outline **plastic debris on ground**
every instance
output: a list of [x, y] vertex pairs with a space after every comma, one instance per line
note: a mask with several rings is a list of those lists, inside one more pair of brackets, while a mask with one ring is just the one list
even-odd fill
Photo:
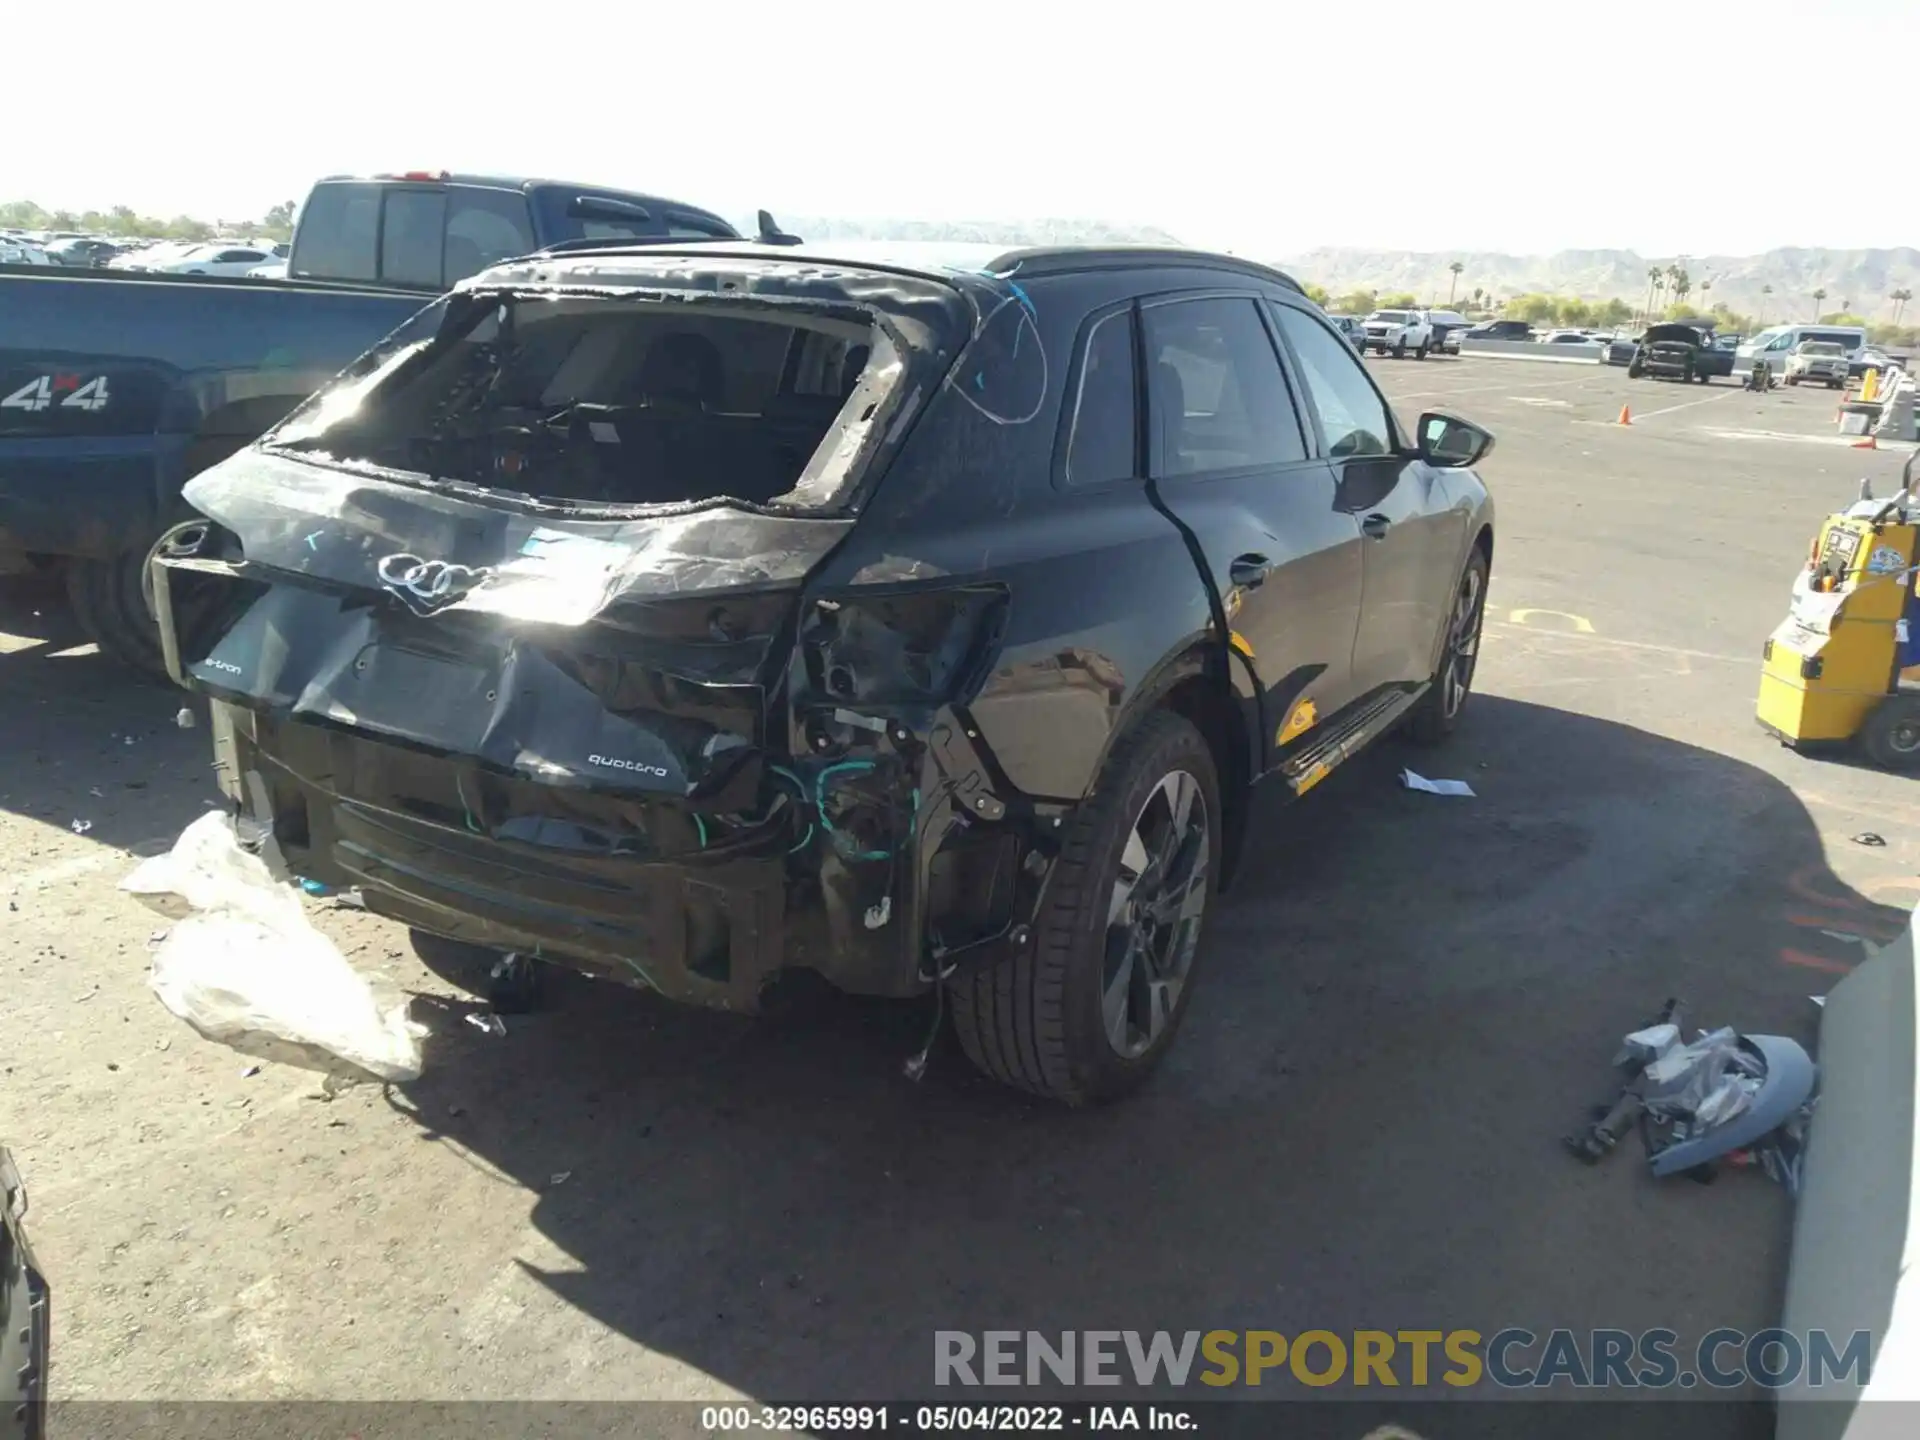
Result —
[[1475, 793], [1466, 782], [1452, 779], [1433, 780], [1419, 775], [1409, 769], [1403, 769], [1400, 773], [1401, 784], [1407, 789], [1436, 795], [1475, 798]]
[[507, 1034], [504, 1022], [499, 1015], [492, 1013], [471, 1012], [465, 1018], [467, 1023], [493, 1036], [503, 1037]]
[[71, 821], [70, 826], [72, 832], [78, 835], [84, 835], [93, 828], [91, 820], [76, 818]]
[[190, 708], [183, 707], [176, 713], [176, 725], [181, 729], [194, 729], [197, 722], [194, 713]]
[[1853, 842], [1868, 847], [1884, 847], [1887, 843], [1883, 836], [1874, 832], [1862, 832], [1851, 837]]
[[356, 1080], [407, 1081], [420, 1076], [425, 1028], [408, 1019], [403, 996], [384, 1004], [329, 939], [311, 927], [297, 887], [276, 880], [264, 860], [243, 848], [230, 816], [216, 810], [198, 818], [183, 831], [170, 852], [144, 861], [120, 885], [175, 921], [153, 953], [150, 983], [164, 1006], [203, 1036], [253, 1057], [322, 1072], [333, 1083]]
[[1816, 1100], [1817, 1070], [1802, 1047], [1785, 1037], [1743, 1035], [1730, 1027], [1698, 1032], [1692, 1041], [1684, 1041], [1680, 1001], [1669, 999], [1658, 1018], [1624, 1037], [1612, 1063], [1627, 1077], [1611, 1103], [1594, 1107], [1592, 1124], [1563, 1138], [1563, 1145], [1589, 1165], [1604, 1159], [1631, 1128], [1638, 1129], [1654, 1175], [1685, 1174], [1702, 1181], [1714, 1179], [1719, 1164], [1758, 1168], [1797, 1195], [1806, 1129]]

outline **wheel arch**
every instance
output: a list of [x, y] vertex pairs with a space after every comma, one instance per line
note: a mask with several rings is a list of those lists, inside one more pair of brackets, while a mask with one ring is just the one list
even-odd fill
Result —
[[1231, 667], [1224, 648], [1198, 636], [1159, 665], [1138, 688], [1107, 740], [1087, 793], [1101, 783], [1114, 749], [1145, 716], [1165, 710], [1183, 717], [1199, 731], [1213, 755], [1220, 792], [1223, 855], [1221, 881], [1223, 890], [1230, 880], [1243, 849], [1254, 780], [1258, 777], [1257, 727], [1249, 723], [1249, 710], [1258, 710], [1258, 691], [1242, 667]]

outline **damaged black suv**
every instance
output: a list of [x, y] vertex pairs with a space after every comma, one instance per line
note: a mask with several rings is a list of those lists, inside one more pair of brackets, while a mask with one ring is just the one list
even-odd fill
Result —
[[542, 254], [484, 272], [423, 312], [253, 446], [193, 480], [185, 495], [205, 518], [175, 530], [151, 572], [169, 670], [212, 701], [221, 783], [273, 858], [423, 932], [624, 980], [690, 1002], [746, 1011], [782, 969], [803, 967], [854, 993], [904, 997], [940, 991], [968, 1054], [991, 1076], [1067, 1102], [1107, 1098], [1137, 1082], [1166, 1051], [1190, 999], [1203, 926], [1240, 848], [1252, 783], [1268, 775], [1298, 794], [1390, 728], [1437, 741], [1456, 725], [1473, 675], [1493, 541], [1490, 498], [1470, 468], [1493, 441], [1470, 423], [1429, 413], [1410, 439], [1344, 339], [1286, 275], [1234, 259], [1180, 251], [785, 248], [729, 242]]

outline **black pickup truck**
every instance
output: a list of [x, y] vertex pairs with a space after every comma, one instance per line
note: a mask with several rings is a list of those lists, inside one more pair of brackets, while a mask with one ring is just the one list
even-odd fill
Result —
[[79, 623], [107, 654], [157, 674], [161, 663], [144, 578], [148, 553], [161, 533], [185, 514], [179, 494], [186, 480], [256, 439], [314, 390], [451, 285], [503, 259], [558, 245], [738, 237], [726, 220], [698, 207], [643, 194], [554, 181], [413, 172], [365, 178], [333, 177], [316, 184], [301, 211], [285, 281], [0, 265], [0, 575], [61, 566]]

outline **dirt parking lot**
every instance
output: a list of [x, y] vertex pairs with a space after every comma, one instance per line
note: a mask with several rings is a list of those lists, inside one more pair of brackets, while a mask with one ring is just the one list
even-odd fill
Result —
[[[917, 1087], [899, 1073], [927, 1023], [924, 1009], [828, 999], [749, 1023], [578, 980], [499, 1039], [463, 1022], [478, 975], [424, 967], [395, 927], [349, 910], [316, 909], [353, 959], [411, 991], [433, 1033], [419, 1083], [321, 1101], [310, 1078], [200, 1042], [145, 987], [147, 939], [162, 922], [113, 887], [214, 800], [205, 729], [178, 729], [179, 694], [130, 681], [80, 643], [52, 592], [14, 586], [0, 608], [0, 891], [0, 1130], [29, 1179], [34, 1240], [55, 1287], [57, 1398], [885, 1398], [929, 1391], [935, 1329], [1586, 1328], [1760, 1329], [1778, 1316], [1791, 1211], [1786, 1193], [1755, 1174], [1655, 1184], [1630, 1143], [1606, 1167], [1583, 1169], [1556, 1142], [1607, 1089], [1616, 1037], [1676, 993], [1699, 1021], [1812, 1038], [1819, 994], [1920, 895], [1920, 794], [1909, 780], [1781, 750], [1752, 721], [1759, 654], [1819, 516], [1850, 499], [1863, 472], [1890, 493], [1903, 454], [1855, 452], [1833, 438], [1833, 396], [1631, 382], [1620, 369], [1473, 358], [1369, 362], [1410, 421], [1422, 408], [1456, 409], [1500, 436], [1486, 467], [1500, 522], [1480, 689], [1456, 743], [1434, 757], [1389, 747], [1343, 769], [1291, 810], [1269, 805], [1238, 886], [1221, 911], [1186, 1030], [1161, 1076], [1134, 1101], [1090, 1114], [1046, 1109], [979, 1080], [951, 1046]], [[1394, 783], [1403, 762], [1474, 785], [1472, 801], [1406, 793]], [[1690, 1434], [1747, 1433], [1734, 1412], [1713, 1413]]]

